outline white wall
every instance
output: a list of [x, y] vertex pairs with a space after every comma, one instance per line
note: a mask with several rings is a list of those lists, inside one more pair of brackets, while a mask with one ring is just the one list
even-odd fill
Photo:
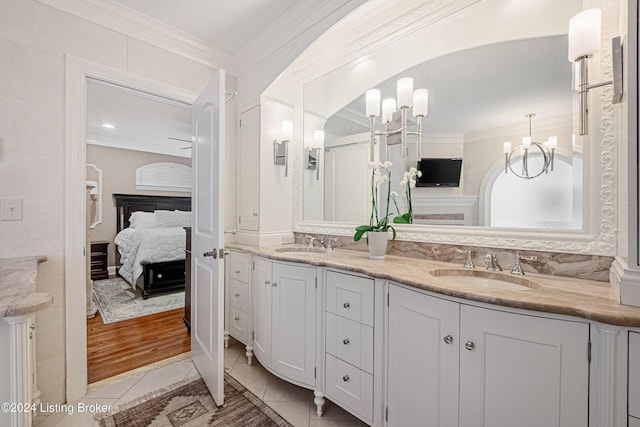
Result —
[[[37, 314], [38, 365], [38, 380], [44, 402], [61, 402], [65, 400], [64, 264], [64, 122], [65, 54], [69, 54], [195, 92], [204, 86], [212, 70], [207, 66], [44, 5], [32, 0], [1, 0], [0, 5], [0, 56], [3, 60], [0, 70], [0, 197], [23, 198], [23, 220], [18, 222], [0, 222], [0, 258], [27, 255], [45, 255], [49, 259], [39, 267], [38, 291], [53, 294], [54, 306]], [[227, 109], [227, 129], [228, 181], [226, 202], [229, 218], [235, 218], [235, 107]], [[229, 83], [233, 85], [236, 79], [230, 78]]]

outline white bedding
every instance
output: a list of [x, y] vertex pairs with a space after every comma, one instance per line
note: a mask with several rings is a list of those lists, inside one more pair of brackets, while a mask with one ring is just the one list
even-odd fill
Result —
[[150, 228], [138, 229], [126, 228], [117, 234], [115, 242], [121, 255], [121, 265], [118, 273], [134, 287], [143, 270], [142, 263], [152, 263], [179, 260], [185, 260], [186, 234], [182, 227], [165, 227], [163, 228]]

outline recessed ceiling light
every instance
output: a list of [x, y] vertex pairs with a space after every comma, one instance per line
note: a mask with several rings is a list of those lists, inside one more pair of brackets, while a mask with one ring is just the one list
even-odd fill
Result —
[[110, 129], [114, 129], [116, 127], [113, 124], [109, 123], [103, 123], [101, 126], [104, 128]]

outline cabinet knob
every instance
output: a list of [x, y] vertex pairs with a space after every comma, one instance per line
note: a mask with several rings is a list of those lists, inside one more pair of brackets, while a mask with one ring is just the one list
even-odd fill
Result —
[[343, 305], [344, 308], [346, 309], [350, 308], [350, 304], [349, 302], [345, 302]]
[[348, 375], [344, 375], [343, 378], [342, 378], [344, 382], [348, 382], [350, 378], [349, 377]]
[[471, 341], [467, 341], [465, 344], [465, 348], [470, 351], [474, 350], [475, 346], [475, 344]]
[[351, 341], [347, 338], [346, 337], [343, 341], [344, 346], [345, 345], [348, 345], [350, 342]]
[[238, 275], [240, 274], [240, 270], [235, 270], [235, 274], [239, 274]]
[[164, 276], [160, 273], [158, 273], [157, 276], [158, 279], [160, 279]]
[[241, 319], [238, 317], [233, 318], [236, 320], [234, 321], [238, 321]]
[[451, 344], [454, 340], [452, 336], [450, 335], [446, 335], [444, 338], [444, 342], [447, 344]]
[[239, 297], [241, 295], [239, 293], [235, 293], [235, 297]]
[[277, 283], [275, 282], [273, 282], [272, 287], [276, 287], [277, 285]]
[[265, 285], [269, 285], [271, 282], [268, 280], [266, 280], [265, 283]]

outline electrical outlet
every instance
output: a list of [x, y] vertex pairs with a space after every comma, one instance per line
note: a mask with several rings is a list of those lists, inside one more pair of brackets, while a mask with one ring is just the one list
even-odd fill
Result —
[[0, 200], [0, 220], [7, 221], [22, 221], [22, 199], [18, 198], [4, 198]]

